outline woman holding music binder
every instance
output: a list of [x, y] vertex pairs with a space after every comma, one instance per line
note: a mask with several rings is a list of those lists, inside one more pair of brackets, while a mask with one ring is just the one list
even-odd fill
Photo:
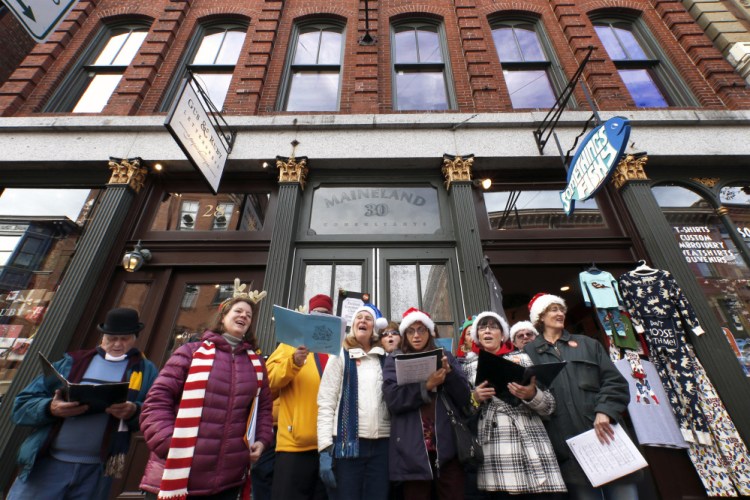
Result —
[[[442, 367], [430, 375], [425, 382], [398, 384], [394, 356], [389, 356], [385, 362], [383, 391], [391, 416], [391, 432], [389, 462], [391, 481], [403, 481], [403, 497], [412, 500], [430, 499], [433, 486], [441, 500], [464, 498], [464, 471], [457, 458], [456, 444], [445, 404], [450, 404], [454, 413], [470, 406], [470, 394], [469, 387], [461, 367], [451, 353], [446, 352], [442, 359]], [[399, 327], [402, 334], [401, 352], [395, 350], [394, 354], [426, 352], [435, 349], [435, 324], [428, 314], [415, 308], [411, 308], [404, 313]]]
[[[551, 414], [555, 409], [555, 400], [550, 391], [537, 387], [534, 376], [528, 385], [509, 383], [506, 391], [498, 393], [485, 381], [475, 380], [477, 363], [473, 363], [473, 371], [469, 377], [470, 382], [477, 383], [471, 396], [479, 412], [478, 438], [484, 450], [484, 462], [478, 467], [477, 484], [480, 491], [495, 492], [496, 496], [504, 492], [512, 494], [514, 498], [524, 498], [527, 494], [564, 493], [566, 489], [553, 449], [540, 417]], [[511, 335], [506, 320], [494, 312], [488, 311], [477, 315], [471, 329], [471, 338], [484, 351], [524, 366], [532, 366], [532, 361], [525, 352], [513, 348], [509, 341]], [[515, 325], [511, 331], [515, 334], [523, 330], [532, 325]]]
[[387, 500], [389, 491], [388, 472], [388, 440], [390, 433], [390, 416], [383, 400], [382, 385], [383, 380], [382, 367], [386, 355], [384, 349], [380, 347], [377, 332], [387, 326], [388, 322], [373, 304], [365, 303], [354, 312], [351, 330], [345, 337], [341, 355], [329, 357], [320, 383], [318, 398], [317, 432], [320, 476], [328, 491], [329, 497], [344, 500], [368, 499]]
[[[203, 334], [201, 342], [187, 343], [176, 350], [164, 366], [147, 397], [142, 410], [140, 422], [144, 437], [151, 453], [140, 486], [152, 500], [159, 494], [164, 498], [182, 498], [198, 496], [215, 499], [236, 499], [246, 482], [250, 463], [256, 461], [272, 440], [272, 398], [265, 366], [256, 352], [254, 325], [257, 314], [257, 303], [265, 296], [265, 292], [246, 292], [236, 279], [234, 296], [222, 303], [214, 326]], [[254, 441], [245, 441], [252, 408], [257, 410]]]
[[558, 459], [564, 480], [573, 499], [634, 500], [638, 498], [637, 488], [631, 475], [598, 488], [593, 488], [571, 452], [565, 440], [593, 428], [600, 442], [607, 444], [614, 436], [613, 423], [622, 423], [622, 414], [626, 408], [630, 397], [627, 383], [610, 359], [602, 345], [594, 339], [581, 335], [570, 334], [564, 327], [567, 308], [563, 298], [551, 294], [539, 293], [533, 297], [529, 304], [530, 320], [542, 334], [523, 348], [535, 364], [567, 361], [567, 365], [553, 381], [550, 388], [557, 402], [557, 408], [545, 424]]

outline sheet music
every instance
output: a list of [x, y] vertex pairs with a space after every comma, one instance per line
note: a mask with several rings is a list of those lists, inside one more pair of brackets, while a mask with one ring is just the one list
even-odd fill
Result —
[[608, 444], [602, 444], [598, 439], [593, 429], [566, 440], [579, 464], [594, 487], [603, 485], [647, 466], [647, 462], [624, 430], [620, 425], [614, 424], [615, 438]]
[[437, 349], [426, 353], [399, 355], [395, 355], [395, 366], [396, 370], [397, 384], [401, 385], [426, 381], [432, 373], [436, 372], [438, 364], [442, 361], [443, 349]]

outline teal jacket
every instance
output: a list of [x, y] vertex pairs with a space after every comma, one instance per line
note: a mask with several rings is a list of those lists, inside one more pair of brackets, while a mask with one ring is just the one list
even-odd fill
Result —
[[[12, 420], [16, 425], [36, 428], [20, 447], [17, 460], [20, 467], [19, 478], [24, 481], [27, 479], [38, 457], [43, 455], [62, 426], [63, 419], [52, 416], [49, 410], [56, 389], [60, 388], [60, 382], [39, 376], [15, 398], [12, 416]], [[54, 364], [59, 373], [68, 379], [75, 365], [77, 373], [83, 374], [93, 358], [100, 351], [97, 349], [69, 353]], [[130, 432], [139, 430], [139, 417], [142, 404], [158, 373], [154, 364], [144, 358], [142, 384], [134, 402], [138, 408], [134, 416], [126, 422]], [[143, 355], [133, 350], [129, 353], [130, 361], [123, 380], [129, 381], [134, 367]], [[113, 433], [117, 428], [115, 418], [110, 418], [110, 429]], [[102, 443], [103, 459], [106, 455], [106, 443]]]

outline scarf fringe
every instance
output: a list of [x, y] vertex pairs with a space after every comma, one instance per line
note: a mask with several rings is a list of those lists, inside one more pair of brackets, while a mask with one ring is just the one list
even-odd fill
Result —
[[122, 478], [125, 467], [126, 453], [119, 453], [109, 457], [106, 462], [105, 469], [105, 476], [117, 478], [117, 479]]

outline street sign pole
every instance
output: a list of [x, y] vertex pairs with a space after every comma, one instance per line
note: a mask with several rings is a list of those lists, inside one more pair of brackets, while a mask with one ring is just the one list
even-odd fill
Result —
[[44, 42], [47, 38], [67, 15], [70, 10], [75, 6], [78, 0], [6, 0], [2, 3], [15, 15], [19, 22], [34, 40], [38, 43]]

